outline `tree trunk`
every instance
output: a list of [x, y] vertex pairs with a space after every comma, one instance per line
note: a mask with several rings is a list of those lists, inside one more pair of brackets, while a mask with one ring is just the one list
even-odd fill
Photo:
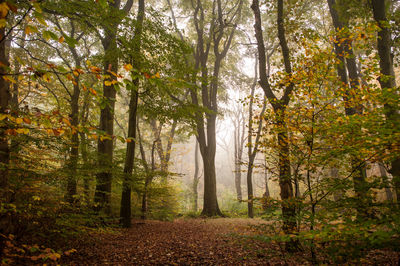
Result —
[[[396, 87], [396, 83], [394, 73], [394, 69], [391, 54], [391, 40], [390, 31], [387, 26], [388, 22], [386, 15], [386, 0], [372, 0], [373, 16], [379, 27], [377, 42], [379, 58], [380, 70], [382, 76], [379, 80], [383, 94], [385, 94]], [[398, 108], [387, 102], [384, 105], [386, 119], [388, 128], [392, 129], [392, 134], [399, 134], [400, 116], [398, 112]], [[396, 193], [396, 200], [398, 205], [400, 205], [400, 158], [397, 154], [391, 161], [391, 167], [389, 171], [393, 177], [393, 181]], [[398, 145], [398, 143], [393, 143], [393, 145]]]
[[215, 163], [214, 159], [207, 156], [203, 156], [204, 174], [204, 203], [202, 213], [202, 215], [210, 217], [213, 216], [221, 216], [222, 214], [219, 208], [217, 200], [216, 191], [216, 182]]
[[[8, 198], [8, 194], [9, 176], [9, 167], [10, 153], [7, 136], [6, 137], [5, 130], [8, 128], [5, 126], [0, 129], [0, 197], [2, 202], [7, 202]], [[10, 83], [1, 77], [8, 74], [4, 66], [8, 67], [9, 63], [7, 59], [6, 48], [6, 40], [4, 38], [0, 45], [0, 62], [3, 67], [0, 67], [0, 115], [9, 113], [9, 107], [11, 95], [10, 92]], [[0, 30], [0, 38], [3, 38], [5, 35], [5, 29], [3, 26]], [[0, 3], [4, 3], [4, 0], [0, 0]], [[2, 19], [6, 19], [6, 16], [0, 18]]]
[[[88, 140], [86, 136], [86, 133], [82, 132], [79, 133], [80, 137], [80, 140], [81, 152], [83, 164], [83, 172], [84, 200], [86, 206], [89, 206], [90, 202], [89, 192], [90, 190], [90, 181], [91, 177], [88, 170], [89, 170], [90, 164], [89, 166], [88, 149]], [[80, 121], [81, 125], [85, 125], [87, 123], [89, 112], [89, 92], [87, 91], [85, 92], [84, 93], [83, 106], [81, 112], [81, 116]]]
[[385, 186], [385, 190], [386, 198], [389, 202], [393, 202], [393, 194], [390, 188], [389, 180], [387, 174], [386, 170], [383, 164], [382, 163], [378, 163], [378, 165], [382, 179], [383, 183]]
[[263, 105], [262, 110], [260, 114], [260, 119], [256, 136], [255, 142], [253, 144], [253, 112], [254, 96], [257, 83], [258, 75], [258, 57], [256, 53], [254, 69], [254, 80], [251, 89], [249, 108], [248, 134], [247, 138], [248, 156], [249, 160], [247, 170], [247, 176], [246, 176], [248, 195], [248, 218], [254, 218], [253, 207], [253, 191], [252, 178], [254, 163], [258, 150], [259, 142], [261, 135], [263, 118], [266, 108], [266, 100], [263, 101]]
[[[124, 179], [122, 187], [122, 191], [120, 215], [122, 224], [123, 227], [127, 228], [131, 227], [131, 197], [132, 175], [134, 165], [135, 149], [137, 118], [137, 112], [139, 93], [138, 95], [139, 87], [139, 80], [136, 78], [133, 82], [133, 87], [131, 91], [131, 95], [129, 107], [128, 136], [132, 140], [127, 143], [127, 147], [124, 170]], [[145, 0], [139, 0], [137, 19], [134, 38], [134, 60], [133, 64], [136, 69], [140, 69], [140, 64], [139, 60], [140, 56], [142, 27], [145, 13]]]
[[[99, 137], [98, 144], [98, 163], [102, 170], [96, 176], [96, 188], [94, 200], [97, 206], [97, 210], [103, 209], [107, 214], [111, 214], [111, 191], [112, 177], [113, 155], [113, 138], [112, 140], [114, 129], [114, 115], [116, 91], [113, 85], [107, 86], [104, 81], [103, 86], [103, 91], [104, 97], [107, 102], [106, 106], [101, 110], [100, 117], [100, 122], [99, 129], [105, 133], [107, 138], [103, 139]], [[118, 59], [115, 54], [117, 46], [115, 32], [111, 32], [107, 29], [106, 36], [103, 41], [103, 45], [105, 53], [104, 66], [104, 73], [108, 73], [109, 70], [117, 74], [118, 68]], [[110, 75], [111, 79], [115, 80], [117, 78], [113, 75]]]
[[248, 216], [249, 218], [253, 218], [254, 217], [253, 208], [253, 192], [252, 175], [253, 171], [254, 163], [255, 156], [251, 156], [251, 158], [249, 158], [249, 162], [247, 172], [247, 178], [246, 176], [248, 195]]
[[207, 136], [208, 144], [206, 147], [203, 142], [199, 142], [200, 150], [202, 157], [203, 161], [204, 181], [204, 197], [203, 195], [204, 202], [203, 206], [202, 215], [211, 217], [212, 216], [221, 216], [222, 214], [219, 208], [217, 200], [216, 179], [215, 163], [216, 141], [215, 127], [216, 121], [216, 114], [207, 114]]
[[239, 118], [237, 118], [238, 120], [237, 119], [238, 124], [235, 123], [234, 134], [234, 159], [235, 169], [234, 173], [235, 179], [235, 186], [237, 195], [237, 199], [238, 201], [242, 201], [241, 181], [241, 175], [240, 154], [240, 150], [239, 146], [240, 140], [239, 142], [240, 137]]
[[291, 233], [295, 232], [297, 227], [295, 218], [296, 210], [295, 206], [293, 189], [291, 179], [290, 167], [289, 148], [287, 128], [285, 120], [285, 110], [275, 110], [276, 118], [276, 125], [278, 129], [278, 138], [279, 178], [280, 194], [282, 201], [283, 229], [285, 233]]
[[84, 202], [88, 207], [90, 203], [90, 198], [89, 194], [90, 188], [90, 180], [88, 175], [86, 171], [89, 169], [88, 149], [88, 141], [85, 134], [84, 132], [80, 133], [80, 140], [81, 152], [83, 164], [83, 188]]
[[198, 208], [198, 185], [200, 177], [199, 174], [199, 145], [196, 139], [195, 148], [195, 169], [194, 173], [192, 186], [193, 192], [193, 211], [196, 212], [197, 212]]
[[79, 97], [80, 93], [79, 82], [79, 78], [75, 78], [76, 85], [74, 85], [73, 94], [71, 100], [71, 113], [70, 113], [72, 133], [71, 140], [71, 146], [69, 162], [68, 166], [70, 171], [67, 182], [67, 193], [65, 197], [68, 203], [75, 203], [75, 196], [77, 193], [77, 169], [79, 154], [79, 137], [78, 133], [79, 119]]

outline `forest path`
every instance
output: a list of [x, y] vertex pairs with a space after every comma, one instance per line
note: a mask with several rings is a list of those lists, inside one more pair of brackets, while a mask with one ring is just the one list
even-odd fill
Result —
[[241, 234], [254, 234], [255, 226], [266, 222], [258, 219], [244, 219], [220, 218], [218, 219], [179, 219], [172, 222], [150, 221], [134, 221], [131, 229], [118, 229], [113, 233], [97, 233], [92, 235], [93, 239], [91, 246], [78, 247], [78, 251], [68, 263], [74, 265], [216, 265], [287, 265], [284, 260], [274, 261], [270, 259], [268, 253], [280, 251], [277, 247], [271, 249], [271, 246], [253, 239], [245, 239], [237, 236]]

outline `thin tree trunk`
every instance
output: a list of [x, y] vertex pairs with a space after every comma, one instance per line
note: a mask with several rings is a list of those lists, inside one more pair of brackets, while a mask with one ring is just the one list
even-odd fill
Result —
[[238, 201], [242, 201], [241, 182], [241, 174], [240, 169], [241, 171], [240, 160], [240, 153], [239, 142], [240, 134], [239, 121], [239, 117], [237, 117], [237, 122], [239, 123], [234, 123], [234, 159], [235, 169], [234, 173], [235, 179], [235, 186], [236, 190], [237, 198]]
[[[71, 137], [71, 145], [70, 156], [68, 165], [70, 172], [67, 182], [67, 192], [65, 197], [67, 202], [72, 203], [76, 201], [75, 197], [77, 193], [77, 177], [78, 173], [77, 169], [79, 156], [79, 136], [78, 132], [79, 120], [79, 112], [80, 84], [80, 80], [79, 75], [75, 77], [75, 82], [73, 86], [73, 92], [71, 98], [71, 112], [70, 114], [72, 134]], [[76, 68], [80, 68], [81, 62], [77, 50], [73, 47], [69, 47], [71, 53], [74, 60], [75, 66]], [[73, 29], [70, 37], [74, 39], [74, 31]], [[74, 24], [71, 20], [71, 25], [74, 30]]]
[[[132, 177], [132, 173], [134, 166], [135, 146], [137, 119], [137, 112], [139, 93], [138, 95], [139, 87], [139, 79], [133, 80], [134, 85], [131, 94], [129, 108], [128, 137], [133, 141], [127, 142], [127, 147], [124, 170], [124, 179], [122, 187], [121, 207], [120, 212], [121, 222], [123, 227], [127, 228], [131, 227], [131, 195]], [[136, 69], [140, 69], [140, 62], [139, 62], [141, 46], [141, 41], [142, 29], [145, 12], [145, 0], [139, 0], [137, 19], [134, 38], [134, 60], [133, 64]]]
[[197, 212], [198, 208], [198, 184], [200, 179], [199, 172], [199, 145], [196, 139], [195, 148], [195, 169], [194, 173], [192, 186], [193, 192], [193, 211], [196, 212]]
[[77, 193], [77, 169], [79, 154], [79, 137], [78, 133], [79, 119], [79, 97], [80, 93], [79, 80], [80, 79], [76, 78], [75, 79], [76, 84], [74, 84], [73, 94], [71, 100], [71, 113], [70, 113], [72, 133], [71, 140], [71, 146], [69, 162], [68, 166], [69, 166], [70, 173], [68, 177], [67, 184], [67, 188], [66, 201], [70, 203], [75, 203], [75, 196]]
[[253, 114], [254, 96], [257, 83], [258, 75], [257, 66], [258, 68], [258, 59], [256, 56], [255, 63], [254, 76], [254, 80], [251, 89], [251, 93], [249, 107], [249, 118], [247, 143], [248, 151], [248, 156], [249, 160], [247, 169], [246, 182], [247, 180], [248, 202], [248, 218], [254, 218], [253, 207], [253, 189], [252, 178], [254, 163], [258, 150], [260, 136], [261, 136], [263, 116], [265, 112], [266, 108], [266, 101], [264, 100], [263, 104], [263, 108], [260, 115], [260, 119], [255, 141], [254, 143], [252, 142], [253, 138]]
[[[88, 170], [90, 166], [89, 164], [88, 151], [88, 140], [85, 133], [80, 131], [79, 136], [80, 134], [80, 140], [81, 152], [83, 164], [83, 170], [84, 201], [87, 207], [90, 203], [90, 198], [89, 194], [90, 188], [90, 181], [91, 177]], [[81, 125], [85, 126], [87, 122], [89, 113], [89, 92], [85, 91], [84, 94], [83, 105], [81, 113], [81, 117], [80, 119]]]
[[88, 150], [88, 140], [86, 137], [85, 133], [81, 132], [83, 133], [80, 133], [80, 142], [81, 152], [83, 164], [83, 188], [84, 202], [86, 206], [89, 206], [90, 202], [89, 192], [90, 190], [90, 185], [89, 181], [90, 181], [89, 177], [86, 171], [89, 167]]
[[146, 157], [145, 152], [143, 145], [143, 142], [139, 124], [139, 122], [137, 128], [139, 143], [139, 147], [142, 160], [145, 171], [145, 178], [144, 189], [143, 189], [141, 210], [142, 214], [141, 215], [141, 219], [145, 220], [147, 215], [148, 209], [148, 188], [151, 183], [153, 179], [153, 175], [156, 168], [155, 163], [155, 158], [154, 154], [159, 136], [160, 135], [156, 134], [156, 138], [153, 142], [152, 148], [151, 151], [151, 169], [149, 168]]
[[265, 187], [264, 196], [266, 199], [270, 198], [269, 182], [269, 177], [268, 170], [266, 169], [264, 169], [264, 177]]

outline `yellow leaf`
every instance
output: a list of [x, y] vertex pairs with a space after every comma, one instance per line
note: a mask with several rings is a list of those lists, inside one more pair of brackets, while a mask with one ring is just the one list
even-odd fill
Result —
[[8, 115], [4, 114], [0, 114], [0, 121], [1, 121], [8, 117]]
[[6, 2], [4, 2], [0, 4], [0, 18], [5, 18], [7, 16], [9, 9], [9, 7]]
[[14, 131], [19, 134], [24, 134], [24, 129], [23, 128], [19, 128]]
[[45, 82], [50, 82], [51, 81], [50, 77], [46, 74], [43, 75], [43, 80], [47, 81]]
[[42, 199], [38, 196], [32, 196], [32, 199], [35, 201], [39, 201]]
[[111, 86], [113, 84], [112, 81], [107, 80], [105, 81], [104, 82], [105, 86]]
[[6, 19], [0, 19], [0, 28], [4, 28], [6, 25]]
[[23, 123], [23, 119], [19, 117], [15, 119], [17, 120], [15, 121], [18, 125], [19, 124]]
[[54, 261], [55, 261], [60, 258], [61, 258], [61, 255], [57, 253], [53, 253], [49, 255], [48, 258], [49, 258]]
[[125, 66], [124, 64], [124, 69], [127, 71], [129, 71], [133, 69], [133, 66], [130, 64], [126, 64]]
[[3, 76], [3, 79], [14, 84], [17, 82], [10, 76]]
[[65, 37], [61, 36], [58, 41], [61, 43], [63, 43], [65, 39], [63, 38]]
[[73, 73], [77, 78], [79, 75], [78, 71], [74, 70]]

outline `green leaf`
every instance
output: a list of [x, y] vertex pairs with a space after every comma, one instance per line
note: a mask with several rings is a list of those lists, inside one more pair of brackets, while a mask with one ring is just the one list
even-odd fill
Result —
[[78, 45], [78, 41], [77, 41], [73, 38], [69, 37], [65, 35], [63, 35], [64, 38], [66, 43], [71, 47], [75, 47], [76, 45], [77, 43]]
[[58, 36], [52, 32], [50, 31], [46, 31], [48, 30], [44, 31], [42, 35], [43, 35], [43, 37], [46, 41], [50, 40], [50, 39], [58, 41], [56, 40], [58, 40]]

